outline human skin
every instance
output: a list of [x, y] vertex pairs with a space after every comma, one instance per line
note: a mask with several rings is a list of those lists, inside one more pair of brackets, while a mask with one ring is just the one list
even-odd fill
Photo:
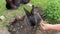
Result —
[[44, 30], [51, 30], [49, 29], [56, 30], [60, 30], [60, 24], [53, 24], [55, 25], [49, 24], [45, 24], [43, 20], [42, 19], [40, 23], [42, 24], [43, 31]]

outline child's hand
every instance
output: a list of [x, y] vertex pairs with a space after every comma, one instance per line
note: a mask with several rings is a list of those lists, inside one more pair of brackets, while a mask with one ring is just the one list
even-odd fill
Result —
[[42, 28], [44, 29], [42, 30], [47, 30], [52, 29], [52, 26], [54, 25], [50, 24], [43, 24]]
[[41, 20], [40, 24], [43, 29], [43, 30], [47, 30], [52, 29], [53, 25], [51, 24], [45, 24], [43, 20]]

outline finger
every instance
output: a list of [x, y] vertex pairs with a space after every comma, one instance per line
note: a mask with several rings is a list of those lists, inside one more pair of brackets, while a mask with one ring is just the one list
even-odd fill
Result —
[[40, 23], [42, 25], [44, 25], [44, 21], [42, 19]]

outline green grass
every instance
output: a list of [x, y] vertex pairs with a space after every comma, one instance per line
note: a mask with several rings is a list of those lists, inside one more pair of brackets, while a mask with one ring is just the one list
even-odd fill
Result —
[[[10, 19], [11, 18], [18, 13], [25, 14], [23, 9], [24, 7], [29, 10], [31, 10], [31, 7], [27, 5], [23, 5], [23, 3], [18, 9], [14, 10], [7, 10], [5, 6], [6, 3], [5, 0], [0, 0], [0, 16], [3, 15], [6, 17], [6, 21], [2, 24], [4, 28], [6, 25], [7, 25]], [[29, 2], [36, 6], [42, 6], [40, 4], [40, 0], [32, 0]], [[0, 23], [2, 23], [1, 21]]]

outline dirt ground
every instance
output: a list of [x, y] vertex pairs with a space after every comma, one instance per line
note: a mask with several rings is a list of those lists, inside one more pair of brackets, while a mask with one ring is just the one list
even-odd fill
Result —
[[2, 28], [1, 24], [0, 26], [0, 34], [10, 34], [6, 28]]
[[[0, 34], [10, 34], [5, 27], [4, 30], [0, 24]], [[57, 32], [51, 31], [50, 34], [60, 34], [60, 32]], [[38, 30], [38, 32], [37, 30], [38, 34], [44, 34], [44, 33]], [[45, 33], [46, 34], [48, 34], [49, 31]]]

